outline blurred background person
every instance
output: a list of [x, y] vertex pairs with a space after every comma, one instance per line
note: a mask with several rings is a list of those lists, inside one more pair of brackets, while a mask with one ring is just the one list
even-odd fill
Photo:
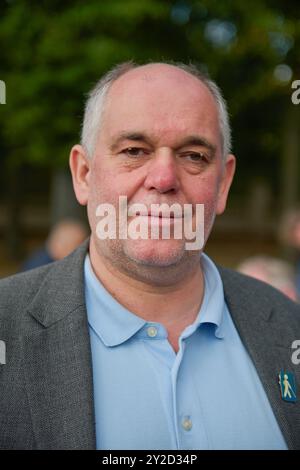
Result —
[[294, 301], [298, 301], [298, 298], [295, 283], [295, 274], [292, 266], [288, 263], [280, 259], [267, 256], [254, 256], [244, 260], [237, 266], [237, 270], [242, 273], [267, 283], [279, 290]]
[[300, 298], [300, 209], [298, 208], [296, 209], [292, 209], [286, 212], [283, 217], [281, 222], [280, 227], [279, 237], [285, 248], [286, 248], [287, 254], [292, 261], [295, 267], [295, 281], [298, 298]]
[[25, 271], [63, 258], [70, 254], [75, 249], [86, 239], [89, 233], [86, 226], [81, 221], [73, 219], [63, 219], [54, 225], [43, 247], [33, 252], [24, 262], [21, 270]]

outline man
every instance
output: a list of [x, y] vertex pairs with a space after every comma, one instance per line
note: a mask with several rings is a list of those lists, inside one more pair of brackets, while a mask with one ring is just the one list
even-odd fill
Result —
[[[300, 336], [299, 307], [270, 286], [232, 271], [219, 268], [203, 253], [203, 247], [187, 250], [187, 236], [175, 237], [175, 228], [188, 217], [179, 212], [170, 213], [166, 209], [174, 204], [192, 207], [190, 221], [195, 235], [202, 226], [204, 243], [208, 237], [216, 215], [224, 211], [235, 168], [235, 158], [230, 152], [230, 132], [225, 103], [216, 85], [191, 67], [158, 63], [141, 66], [126, 63], [109, 72], [92, 91], [86, 106], [81, 145], [75, 145], [69, 154], [75, 192], [79, 202], [87, 206], [91, 232], [90, 240], [68, 257], [51, 265], [9, 278], [0, 282], [1, 314], [1, 339], [5, 342], [7, 351], [6, 364], [1, 366], [0, 427], [0, 447], [35, 449], [300, 449], [299, 402], [287, 399], [279, 385], [279, 375], [296, 392], [293, 379], [300, 379], [299, 369], [291, 361], [291, 343]], [[141, 237], [124, 236], [124, 231], [102, 230], [103, 209], [117, 208], [123, 196], [130, 206], [139, 204], [137, 211], [116, 211], [116, 227], [122, 229], [128, 223], [146, 227]], [[197, 217], [197, 208], [204, 204], [204, 226]], [[164, 226], [170, 229], [170, 237], [163, 237]], [[159, 229], [159, 237], [151, 237], [155, 227]], [[154, 208], [165, 203], [160, 213]]]

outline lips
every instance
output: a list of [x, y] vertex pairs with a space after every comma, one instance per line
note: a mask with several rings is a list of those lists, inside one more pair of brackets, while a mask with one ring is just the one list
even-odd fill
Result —
[[147, 210], [149, 211], [138, 211], [136, 212], [136, 216], [144, 216], [160, 218], [173, 219], [177, 218], [179, 219], [183, 218], [181, 214], [174, 214], [174, 212], [170, 212], [151, 210]]

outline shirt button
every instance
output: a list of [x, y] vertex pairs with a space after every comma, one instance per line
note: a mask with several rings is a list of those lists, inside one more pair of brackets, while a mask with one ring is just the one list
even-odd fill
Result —
[[182, 426], [186, 431], [190, 431], [192, 428], [192, 423], [191, 419], [186, 417], [187, 418], [184, 418], [182, 422]]
[[147, 328], [147, 332], [148, 336], [152, 338], [156, 337], [158, 332], [156, 327], [151, 326]]

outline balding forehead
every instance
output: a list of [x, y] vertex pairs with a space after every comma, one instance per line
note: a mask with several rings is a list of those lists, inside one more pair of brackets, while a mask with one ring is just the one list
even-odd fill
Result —
[[103, 123], [112, 110], [115, 115], [121, 105], [130, 112], [133, 106], [138, 108], [143, 99], [145, 105], [144, 110], [140, 109], [140, 115], [150, 112], [153, 108], [160, 109], [162, 104], [167, 104], [165, 111], [166, 116], [176, 116], [176, 110], [173, 105], [179, 104], [177, 110], [181, 107], [180, 116], [185, 116], [189, 120], [190, 112], [198, 107], [205, 108], [217, 117], [222, 141], [222, 150], [225, 156], [231, 151], [231, 133], [226, 103], [217, 84], [192, 64], [176, 63], [151, 63], [143, 65], [139, 65], [129, 62], [118, 65], [106, 73], [96, 85], [92, 91], [86, 105], [81, 139], [84, 146], [92, 156], [96, 143], [98, 130], [103, 128]]
[[163, 76], [175, 77], [182, 80], [187, 78], [195, 80], [199, 80], [196, 77], [184, 70], [174, 65], [161, 63], [153, 63], [151, 64], [147, 64], [136, 67], [128, 71], [124, 74], [120, 78], [127, 76], [129, 79], [129, 76], [140, 78], [144, 80], [147, 80], [159, 78]]
[[121, 91], [125, 91], [127, 87], [133, 87], [140, 83], [157, 85], [172, 81], [175, 85], [183, 85], [181, 86], [197, 89], [203, 93], [204, 91], [210, 95], [214, 99], [212, 94], [209, 89], [201, 79], [182, 69], [174, 65], [159, 63], [152, 64], [148, 64], [137, 67], [126, 72], [115, 81], [111, 86], [110, 91], [116, 90]]

